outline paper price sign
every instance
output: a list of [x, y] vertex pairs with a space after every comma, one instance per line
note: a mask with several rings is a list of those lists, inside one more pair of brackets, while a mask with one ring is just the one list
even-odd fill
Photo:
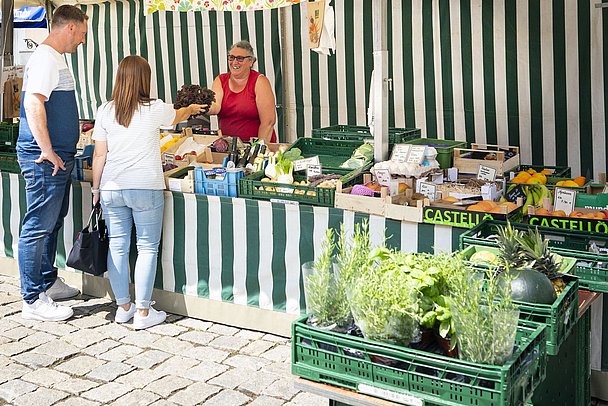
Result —
[[421, 182], [419, 185], [419, 190], [418, 192], [424, 195], [428, 196], [428, 197], [430, 201], [434, 201], [435, 200], [437, 188], [435, 184], [428, 182]]
[[164, 160], [165, 164], [175, 164], [175, 154], [171, 153], [165, 153], [164, 156]]
[[407, 163], [419, 164], [423, 161], [424, 157], [424, 154], [426, 150], [426, 146], [412, 146], [410, 149], [409, 154], [407, 158]]
[[393, 149], [392, 155], [390, 160], [394, 162], [400, 163], [404, 163], [407, 162], [408, 157], [410, 153], [412, 146], [408, 144], [396, 144]]
[[479, 165], [479, 169], [477, 177], [477, 179], [489, 181], [495, 181], [497, 172], [495, 168], [487, 167], [489, 166]]
[[380, 185], [390, 187], [391, 179], [390, 171], [387, 169], [375, 169], [375, 174], [377, 181]]
[[608, 194], [608, 184], [606, 187], [605, 185], [602, 191], [603, 194]]
[[321, 165], [319, 164], [309, 164], [307, 167], [307, 177], [309, 181], [310, 179], [310, 178], [317, 175], [321, 175], [322, 173]]
[[575, 190], [571, 190], [562, 188], [556, 188], [555, 190], [554, 207], [554, 211], [562, 210], [568, 215], [574, 210], [577, 192]]
[[297, 160], [293, 162], [294, 167], [294, 171], [298, 171], [307, 169], [308, 166], [312, 164], [313, 165], [320, 165], [319, 157], [318, 156], [314, 156], [314, 157]]

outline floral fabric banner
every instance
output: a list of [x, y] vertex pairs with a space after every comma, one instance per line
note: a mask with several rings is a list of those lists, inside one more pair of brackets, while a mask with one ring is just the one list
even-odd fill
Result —
[[146, 14], [151, 14], [157, 11], [178, 11], [182, 12], [195, 11], [250, 11], [276, 8], [293, 5], [298, 3], [302, 0], [145, 0], [145, 6]]

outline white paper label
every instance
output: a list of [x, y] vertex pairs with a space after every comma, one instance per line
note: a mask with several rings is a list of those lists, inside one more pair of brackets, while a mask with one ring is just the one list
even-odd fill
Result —
[[319, 157], [318, 156], [314, 156], [314, 157], [307, 158], [298, 160], [293, 162], [294, 167], [294, 171], [297, 171], [304, 170], [311, 164], [316, 165], [320, 165]]
[[479, 169], [477, 177], [477, 179], [490, 181], [494, 181], [496, 178], [496, 174], [497, 172], [495, 168], [487, 167], [489, 166], [479, 165]]
[[419, 190], [418, 192], [424, 195], [428, 196], [428, 197], [430, 201], [434, 201], [436, 196], [437, 187], [435, 184], [428, 182], [421, 182], [419, 185]]
[[444, 183], [444, 177], [443, 172], [438, 172], [440, 173], [435, 173], [431, 174], [431, 179], [433, 183], [440, 185]]
[[168, 181], [169, 185], [169, 190], [174, 191], [180, 192], [182, 191], [181, 184], [181, 179], [175, 178], [169, 178]]
[[295, 201], [286, 200], [282, 199], [277, 199], [271, 198], [270, 201], [272, 203], [290, 204], [293, 205], [299, 205], [299, 202]]
[[175, 154], [171, 153], [165, 153], [164, 156], [164, 163], [167, 164], [175, 164]]
[[608, 194], [608, 185], [604, 186], [604, 187], [602, 191], [603, 194]]
[[391, 181], [391, 177], [390, 172], [388, 169], [376, 169], [374, 172], [378, 183], [383, 186], [390, 186]]
[[411, 406], [424, 406], [424, 400], [414, 396], [407, 394], [384, 389], [372, 386], [361, 382], [358, 386], [358, 390], [359, 392], [388, 400]]
[[410, 149], [409, 154], [407, 158], [407, 163], [419, 164], [423, 161], [426, 148], [426, 146], [412, 146]]
[[554, 207], [554, 211], [562, 210], [568, 215], [574, 210], [576, 198], [577, 191], [563, 188], [556, 188], [555, 190]]
[[391, 157], [391, 161], [399, 163], [403, 163], [407, 162], [408, 156], [412, 147], [412, 145], [408, 144], [397, 144], [393, 147], [393, 151]]
[[322, 173], [321, 165], [319, 164], [309, 164], [307, 167], [307, 177], [308, 181], [311, 177], [318, 175], [321, 175]]
[[491, 184], [486, 184], [481, 186], [481, 193], [483, 200], [494, 200], [498, 197], [497, 194], [496, 184], [494, 183], [489, 183]]
[[458, 168], [454, 167], [450, 168], [448, 168], [448, 174], [447, 178], [448, 182], [456, 182], [458, 178]]

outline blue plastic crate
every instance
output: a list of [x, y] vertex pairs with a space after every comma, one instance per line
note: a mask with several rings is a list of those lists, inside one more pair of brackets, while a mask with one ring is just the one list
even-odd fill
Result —
[[232, 197], [237, 197], [238, 193], [238, 187], [239, 179], [244, 176], [244, 169], [232, 170], [227, 170], [223, 179], [221, 180], [211, 179], [206, 176], [204, 168], [196, 167], [194, 172], [195, 178], [195, 193], [217, 196]]

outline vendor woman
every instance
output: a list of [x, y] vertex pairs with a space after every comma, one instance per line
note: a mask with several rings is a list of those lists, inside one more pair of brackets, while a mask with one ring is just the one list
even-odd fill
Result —
[[269, 80], [262, 74], [252, 69], [256, 60], [252, 46], [248, 41], [240, 41], [232, 45], [228, 53], [228, 60], [229, 72], [221, 74], [215, 78], [212, 86], [216, 101], [212, 105], [208, 114], [217, 114], [220, 128], [225, 136], [237, 136], [244, 141], [248, 141], [252, 138], [256, 137], [267, 142], [276, 142], [276, 135], [274, 128], [276, 121], [275, 98]]

